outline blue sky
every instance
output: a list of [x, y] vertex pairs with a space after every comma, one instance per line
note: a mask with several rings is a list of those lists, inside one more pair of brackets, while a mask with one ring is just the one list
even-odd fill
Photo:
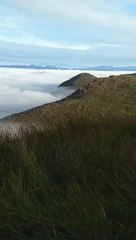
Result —
[[136, 0], [83, 0], [27, 0], [1, 0], [0, 5], [0, 64], [34, 64], [64, 66], [71, 67], [99, 65], [118, 65], [116, 66], [136, 65]]

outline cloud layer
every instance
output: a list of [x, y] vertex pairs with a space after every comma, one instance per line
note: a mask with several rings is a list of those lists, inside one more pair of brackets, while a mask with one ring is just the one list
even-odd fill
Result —
[[0, 81], [1, 85], [0, 90], [0, 118], [1, 118], [12, 113], [18, 112], [43, 104], [56, 101], [67, 96], [68, 95], [73, 92], [71, 90], [67, 91], [65, 91], [62, 89], [57, 89], [57, 85], [61, 83], [65, 78], [66, 76], [64, 77], [65, 74], [60, 71], [56, 71], [54, 74], [54, 71], [38, 71], [34, 70], [12, 69], [8, 69], [0, 68]]

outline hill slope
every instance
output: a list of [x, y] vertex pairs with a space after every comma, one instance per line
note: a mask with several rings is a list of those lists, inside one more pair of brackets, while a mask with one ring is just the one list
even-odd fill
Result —
[[131, 114], [131, 115], [136, 113], [136, 78], [128, 75], [122, 75], [120, 76], [112, 76], [108, 78], [100, 78], [93, 81], [93, 85], [92, 83], [78, 89], [71, 95], [66, 98], [54, 103], [47, 104], [31, 109], [30, 110], [9, 116], [6, 120], [15, 121], [39, 121], [43, 119], [48, 122], [52, 121], [60, 121], [69, 118], [72, 114], [72, 116], [76, 116], [76, 114], [87, 114], [91, 116], [94, 113], [100, 115], [101, 113], [106, 114], [117, 115], [121, 116], [124, 114]]
[[90, 74], [86, 73], [82, 73], [80, 74], [79, 74], [74, 77], [73, 77], [70, 79], [66, 81], [59, 85], [59, 87], [69, 87], [76, 88], [76, 89], [84, 86], [89, 83], [91, 83], [98, 78]]

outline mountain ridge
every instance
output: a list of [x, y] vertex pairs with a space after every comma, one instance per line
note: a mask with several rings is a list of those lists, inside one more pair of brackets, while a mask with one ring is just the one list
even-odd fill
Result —
[[124, 114], [129, 114], [129, 112], [134, 113], [136, 112], [136, 77], [127, 75], [121, 75], [119, 76], [112, 76], [105, 78], [98, 78], [92, 83], [94, 84], [89, 84], [89, 83], [82, 87], [77, 89], [74, 93], [67, 97], [61, 100], [52, 103], [44, 104], [41, 106], [36, 107], [20, 113], [13, 114], [3, 119], [4, 121], [19, 122], [17, 121], [30, 122], [39, 121], [43, 119], [50, 125], [52, 121], [61, 121], [61, 119], [66, 120], [72, 115], [76, 115], [77, 112], [81, 112], [81, 115], [85, 113], [89, 115], [93, 112], [99, 114], [103, 111], [103, 114], [108, 114], [110, 115], [117, 114], [120, 116]]
[[76, 88], [76, 89], [84, 86], [85, 85], [94, 81], [99, 78], [97, 78], [97, 77], [91, 74], [87, 73], [83, 73], [79, 74], [73, 77], [68, 80], [65, 81], [58, 86], [59, 87], [65, 87]]
[[2, 64], [1, 63], [0, 68], [10, 68], [27, 69], [35, 69], [40, 70], [44, 69], [51, 70], [74, 70], [95, 71], [136, 71], [136, 66], [116, 66], [112, 65], [108, 66], [109, 65], [97, 66], [90, 66], [82, 67], [84, 66], [76, 67], [72, 67], [58, 66], [48, 65], [42, 66], [44, 65], [28, 64]]

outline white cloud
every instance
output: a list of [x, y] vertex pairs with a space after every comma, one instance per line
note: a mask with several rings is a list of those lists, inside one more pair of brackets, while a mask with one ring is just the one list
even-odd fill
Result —
[[0, 91], [0, 117], [3, 117], [12, 113], [18, 112], [43, 104], [56, 101], [69, 95], [72, 91], [68, 91], [64, 92], [63, 89], [58, 91], [57, 89], [57, 85], [59, 84], [65, 79], [64, 75], [65, 74], [60, 71], [38, 71], [34, 70], [14, 69], [8, 69], [0, 68], [0, 80], [1, 84]]
[[19, 37], [14, 38], [5, 36], [1, 34], [0, 35], [0, 41], [12, 43], [23, 44], [37, 46], [48, 48], [64, 49], [73, 50], [78, 50], [82, 51], [89, 50], [106, 47], [117, 47], [120, 45], [116, 44], [106, 44], [102, 43], [94, 44], [75, 44], [75, 45], [63, 43], [56, 42], [43, 40], [37, 38], [32, 36], [33, 35], [27, 34], [21, 33], [23, 34]]
[[[130, 15], [125, 12], [124, 7], [129, 2], [125, 0], [117, 0], [113, 1], [105, 0], [95, 0], [97, 1], [89, 0], [82, 1], [80, 0], [75, 0], [71, 1], [65, 0], [59, 1], [61, 0], [38, 0], [40, 1], [34, 0], [25, 1], [19, 0], [8, 0], [11, 2], [18, 6], [19, 6], [27, 12], [32, 13], [36, 15], [45, 17], [45, 19], [53, 19], [57, 20], [61, 19], [64, 23], [67, 19], [74, 24], [78, 21], [79, 26], [86, 26], [88, 23], [88, 28], [93, 26], [91, 25], [96, 25], [100, 27], [109, 27], [120, 30], [133, 31], [136, 25], [136, 17]], [[130, 0], [129, 3], [130, 4], [136, 3], [136, 0]]]
[[65, 44], [57, 42], [42, 40], [34, 37], [28, 34], [24, 34], [19, 38], [15, 37], [17, 38], [8, 37], [1, 34], [0, 36], [0, 40], [6, 42], [21, 44], [31, 45], [44, 47], [49, 48], [67, 49], [72, 50], [89, 50], [93, 48], [94, 47], [90, 45], [80, 44], [75, 45], [69, 44]]

